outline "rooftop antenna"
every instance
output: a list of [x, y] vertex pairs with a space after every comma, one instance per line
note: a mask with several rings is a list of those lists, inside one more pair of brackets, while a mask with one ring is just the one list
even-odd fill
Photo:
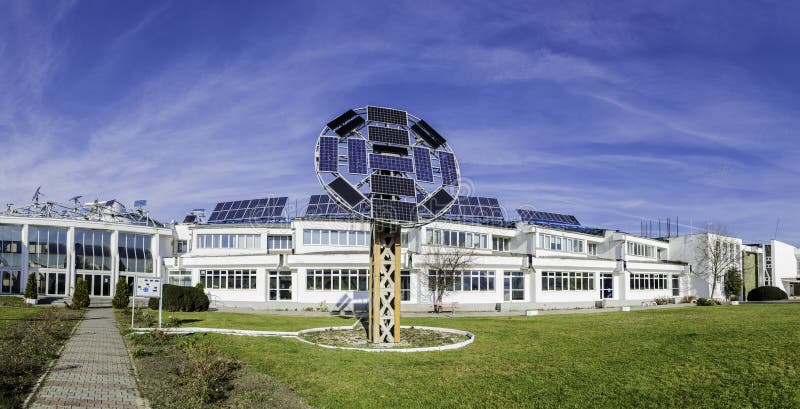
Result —
[[69, 201], [74, 203], [76, 207], [78, 207], [80, 206], [80, 202], [79, 200], [83, 197], [80, 195], [72, 197], [67, 201]]
[[776, 240], [777, 236], [778, 229], [779, 225], [779, 222], [780, 218], [778, 217], [776, 221], [776, 225], [774, 234], [773, 239], [774, 240]]
[[41, 186], [38, 186], [33, 196], [32, 201], [37, 204], [39, 203], [39, 198], [45, 194], [41, 193]]

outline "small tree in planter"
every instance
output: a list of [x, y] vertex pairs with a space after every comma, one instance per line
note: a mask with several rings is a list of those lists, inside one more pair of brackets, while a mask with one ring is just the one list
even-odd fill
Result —
[[129, 289], [127, 281], [124, 277], [119, 277], [118, 281], [116, 285], [115, 294], [112, 300], [112, 307], [115, 309], [124, 309], [128, 307], [130, 294], [129, 293]]
[[36, 276], [36, 272], [31, 272], [28, 277], [25, 290], [25, 302], [29, 304], [38, 304], [38, 290]]
[[724, 286], [723, 288], [725, 293], [729, 299], [737, 298], [740, 294], [742, 288], [742, 284], [741, 273], [737, 268], [733, 267], [726, 271], [724, 279]]
[[88, 308], [90, 304], [89, 292], [88, 288], [88, 284], [83, 278], [79, 278], [76, 282], [75, 290], [73, 294], [72, 301], [73, 301], [72, 306], [77, 309]]

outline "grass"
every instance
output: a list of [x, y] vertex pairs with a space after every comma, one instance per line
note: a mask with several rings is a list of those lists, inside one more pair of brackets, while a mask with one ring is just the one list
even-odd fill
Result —
[[[181, 320], [181, 326], [190, 327], [225, 328], [280, 331], [296, 331], [309, 328], [351, 325], [357, 320], [351, 317], [343, 318], [334, 316], [318, 317], [312, 317], [297, 315], [280, 315], [258, 314], [213, 312], [172, 312], [162, 311], [164, 321], [170, 316]], [[150, 311], [157, 317], [158, 311]]]
[[[735, 407], [800, 407], [800, 305], [796, 304], [699, 307], [631, 312], [523, 317], [416, 318], [403, 320], [404, 325], [446, 326], [476, 333], [476, 343], [457, 351], [404, 354], [383, 354], [323, 349], [289, 339], [227, 336], [217, 334], [197, 335], [254, 369], [284, 382], [315, 406], [337, 408], [400, 407], [603, 407], [615, 408], [682, 407], [726, 408]], [[317, 326], [328, 319], [216, 313], [197, 313], [193, 327], [211, 323], [232, 328], [246, 322], [249, 329], [294, 329]]]
[[74, 311], [61, 308], [45, 308], [0, 306], [0, 407], [20, 407], [35, 382], [51, 360], [55, 359], [58, 351], [70, 335], [75, 325], [79, 322], [83, 311]]

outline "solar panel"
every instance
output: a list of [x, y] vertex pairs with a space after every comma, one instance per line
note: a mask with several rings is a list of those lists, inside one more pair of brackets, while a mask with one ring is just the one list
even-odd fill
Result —
[[579, 226], [580, 224], [575, 216], [531, 210], [523, 209], [517, 209], [517, 211], [523, 221], [532, 222], [543, 222]]
[[409, 145], [409, 136], [408, 131], [400, 129], [374, 126], [369, 126], [368, 129], [369, 140], [371, 141], [401, 145]]
[[495, 198], [490, 198], [470, 196], [460, 196], [456, 204], [452, 206], [445, 216], [446, 219], [462, 220], [480, 222], [486, 221], [499, 222], [504, 221], [504, 217], [502, 209], [499, 204], [499, 201]]
[[446, 185], [453, 186], [458, 186], [458, 177], [456, 169], [454, 154], [447, 152], [439, 151], [440, 167], [443, 181], [442, 183]]
[[428, 198], [422, 205], [431, 212], [432, 215], [437, 213], [452, 203], [454, 199], [448, 192], [443, 189], [440, 189], [435, 193]]
[[327, 185], [351, 206], [355, 206], [365, 199], [364, 195], [354, 187], [346, 180], [341, 177], [337, 177]]
[[183, 223], [195, 223], [197, 220], [197, 216], [193, 214], [189, 214], [188, 216], [187, 214], [183, 220]]
[[408, 178], [382, 175], [372, 175], [370, 185], [372, 193], [402, 196], [415, 196], [415, 185], [413, 180]]
[[408, 126], [407, 113], [404, 111], [379, 107], [369, 106], [367, 108], [367, 117], [369, 121], [373, 121]]
[[348, 168], [350, 173], [361, 174], [368, 174], [367, 166], [366, 143], [363, 139], [355, 138], [350, 138], [348, 141]]
[[404, 202], [374, 198], [372, 200], [372, 213], [373, 219], [387, 221], [410, 222], [418, 222], [418, 216], [416, 204], [412, 202]]
[[365, 121], [361, 116], [357, 116], [351, 120], [340, 127], [335, 131], [338, 135], [343, 137], [365, 124]]
[[359, 115], [351, 109], [342, 114], [327, 124], [329, 129], [334, 130], [344, 124], [348, 122]]
[[398, 146], [389, 145], [373, 144], [372, 147], [372, 153], [379, 154], [390, 154], [402, 156], [408, 156], [408, 149], [404, 147]]
[[326, 172], [338, 172], [338, 137], [320, 137], [319, 171]]
[[421, 147], [413, 147], [414, 157], [414, 161], [416, 177], [418, 181], [432, 182], [434, 181], [433, 176], [431, 162], [430, 152], [427, 148]]
[[445, 144], [446, 140], [436, 131], [431, 127], [423, 120], [419, 120], [416, 124], [414, 124], [411, 128], [415, 133], [429, 144], [431, 148], [435, 149]]
[[370, 154], [370, 167], [374, 169], [391, 170], [405, 172], [413, 172], [413, 168], [412, 159], [408, 158], [382, 155], [378, 154]]
[[283, 212], [288, 199], [287, 197], [280, 197], [276, 198], [267, 198], [247, 200], [242, 200], [230, 202], [221, 202], [216, 205], [214, 210], [208, 218], [208, 223], [212, 224], [229, 223], [270, 222], [280, 221], [284, 219]]

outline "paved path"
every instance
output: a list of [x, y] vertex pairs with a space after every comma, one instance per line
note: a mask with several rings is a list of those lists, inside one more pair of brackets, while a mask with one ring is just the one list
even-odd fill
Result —
[[114, 408], [129, 409], [146, 407], [138, 393], [129, 358], [123, 339], [116, 325], [111, 308], [90, 308], [79, 325], [75, 333], [67, 343], [60, 358], [51, 370], [37, 394], [30, 408]]

